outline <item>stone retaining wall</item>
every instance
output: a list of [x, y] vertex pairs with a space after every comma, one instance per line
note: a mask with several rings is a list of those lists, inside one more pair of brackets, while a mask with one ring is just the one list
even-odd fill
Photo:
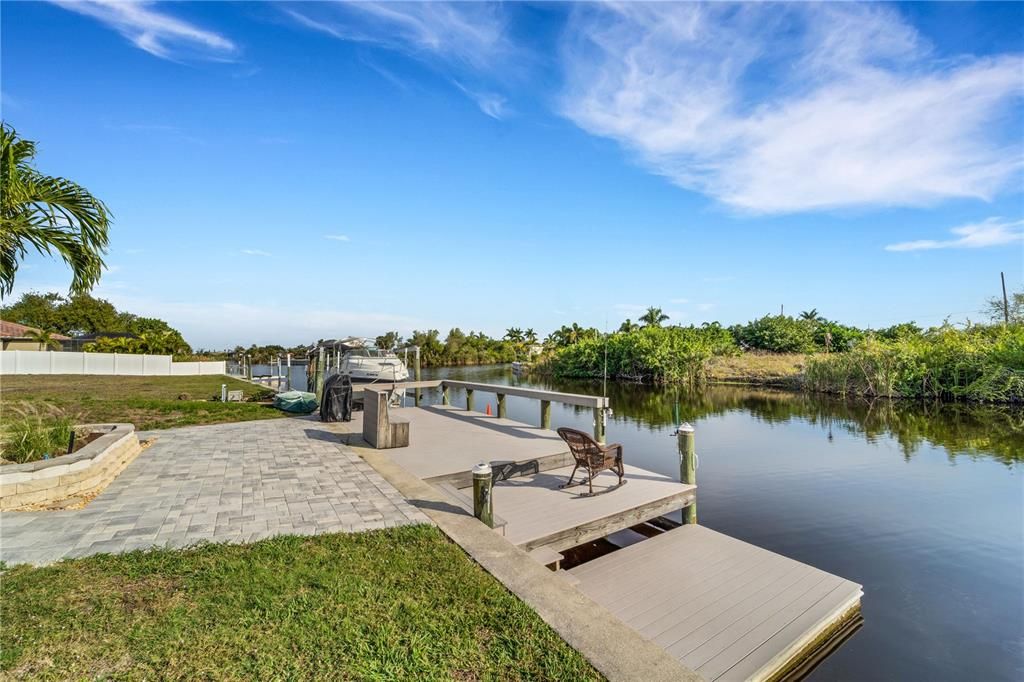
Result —
[[102, 490], [142, 451], [133, 424], [96, 424], [83, 426], [87, 430], [104, 434], [73, 454], [24, 464], [4, 465], [0, 470], [0, 510], [16, 510], [32, 506], [53, 504], [72, 497], [87, 495]]

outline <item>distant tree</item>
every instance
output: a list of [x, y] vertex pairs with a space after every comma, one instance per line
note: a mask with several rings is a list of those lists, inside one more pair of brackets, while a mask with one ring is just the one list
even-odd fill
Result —
[[17, 269], [30, 248], [42, 254], [60, 256], [72, 270], [71, 293], [86, 293], [99, 281], [105, 265], [103, 259], [107, 246], [111, 216], [105, 204], [79, 185], [61, 177], [44, 175], [33, 166], [37, 148], [34, 142], [20, 138], [12, 127], [3, 122], [0, 126], [0, 296], [8, 296], [13, 289]]
[[816, 322], [820, 322], [824, 321], [824, 317], [820, 316], [816, 308], [812, 308], [811, 310], [807, 311], [802, 311], [799, 318], [805, 321]]
[[524, 333], [524, 341], [529, 344], [533, 344], [537, 342], [538, 338], [537, 334], [533, 328], [528, 328]]
[[523, 331], [518, 328], [510, 328], [506, 330], [504, 338], [509, 341], [515, 344], [523, 343], [525, 337]]
[[645, 326], [661, 326], [661, 323], [668, 320], [669, 316], [663, 313], [662, 309], [653, 306], [648, 308], [646, 312], [638, 319]]
[[[1009, 321], [1014, 324], [1019, 323], [1024, 323], [1024, 291], [1012, 293], [1008, 298], [1008, 303]], [[1004, 310], [1002, 296], [988, 298], [982, 311], [992, 323], [1000, 323], [1004, 321]]]
[[46, 330], [33, 329], [28, 331], [27, 335], [30, 339], [39, 344], [40, 350], [61, 350], [62, 344], [58, 339], [54, 338], [54, 332]]
[[376, 347], [389, 350], [396, 348], [401, 342], [401, 337], [397, 331], [390, 331], [382, 335], [376, 337], [375, 341]]
[[631, 321], [628, 317], [620, 326], [618, 331], [621, 332], [628, 333], [640, 329], [640, 325], [635, 323]]

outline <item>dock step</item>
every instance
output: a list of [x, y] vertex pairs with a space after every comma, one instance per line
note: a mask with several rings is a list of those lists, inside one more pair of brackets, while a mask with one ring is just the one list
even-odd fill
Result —
[[858, 617], [862, 586], [813, 567], [697, 525], [686, 525], [604, 556], [568, 571], [580, 581], [577, 587], [646, 638], [659, 645], [708, 680], [766, 680], [793, 667], [827, 641], [851, 619]]

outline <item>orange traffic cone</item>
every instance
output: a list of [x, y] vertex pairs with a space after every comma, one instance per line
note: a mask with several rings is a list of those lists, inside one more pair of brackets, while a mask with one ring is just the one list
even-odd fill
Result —
[[486, 407], [486, 413], [484, 413], [488, 416], [492, 416], [492, 413], [490, 403], [488, 403]]

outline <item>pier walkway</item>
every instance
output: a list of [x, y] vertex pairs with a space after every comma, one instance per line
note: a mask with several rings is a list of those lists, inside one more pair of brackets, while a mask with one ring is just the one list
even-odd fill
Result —
[[[685, 669], [706, 680], [765, 680], [801, 674], [858, 628], [861, 585], [698, 525], [679, 525], [664, 516], [694, 503], [698, 487], [630, 465], [630, 452], [625, 453], [627, 485], [593, 497], [580, 496], [583, 487], [561, 489], [573, 468], [564, 443], [550, 430], [449, 406], [390, 408], [389, 415], [409, 423], [409, 446], [370, 451], [362, 449], [360, 412], [352, 423], [329, 425], [377, 462], [388, 462], [444, 494], [454, 503], [445, 513], [461, 508], [461, 513], [472, 515], [471, 467], [484, 460], [497, 470], [506, 462], [518, 463], [518, 475], [496, 482], [492, 492], [496, 525], [492, 532], [539, 563], [556, 568], [562, 552], [627, 529], [641, 530], [646, 539], [557, 572], [568, 590], [577, 589], [642, 638], [658, 646]], [[595, 478], [595, 489], [614, 486], [618, 478], [606, 471]], [[546, 604], [530, 602], [542, 614]], [[432, 516], [433, 503], [424, 508]]]

